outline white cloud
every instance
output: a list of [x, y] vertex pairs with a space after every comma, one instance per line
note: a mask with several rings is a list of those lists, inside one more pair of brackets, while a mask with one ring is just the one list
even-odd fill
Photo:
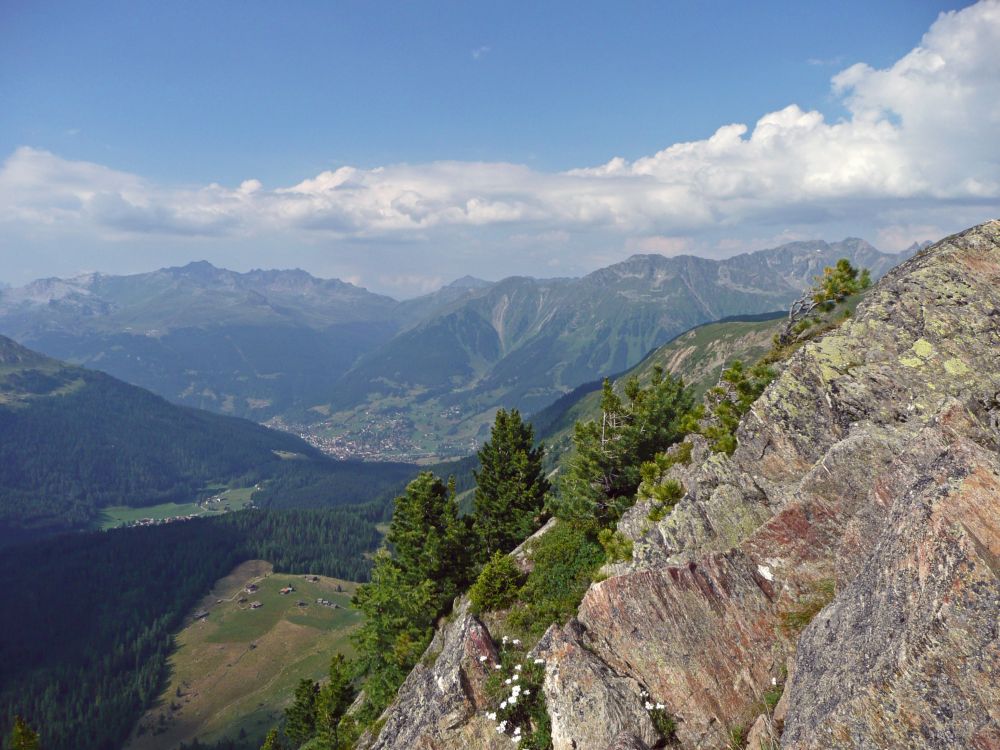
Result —
[[450, 243], [492, 254], [507, 241], [535, 237], [558, 253], [588, 257], [568, 238], [597, 237], [607, 246], [675, 253], [690, 248], [689, 237], [713, 236], [704, 246], [723, 248], [720, 237], [776, 236], [851, 222], [898, 245], [899, 228], [949, 224], [928, 214], [985, 217], [1000, 204], [1000, 0], [988, 0], [961, 11], [942, 14], [915, 48], [891, 67], [879, 70], [859, 62], [832, 77], [832, 92], [849, 116], [834, 122], [794, 104], [761, 116], [753, 126], [728, 123], [704, 140], [674, 144], [652, 155], [631, 161], [616, 157], [602, 164], [553, 174], [510, 163], [456, 162], [393, 165], [372, 169], [343, 166], [286, 187], [269, 188], [249, 178], [234, 189], [214, 184], [198, 188], [159, 185], [136, 175], [26, 147], [13, 151], [0, 170], [0, 226], [64, 227], [109, 239], [143, 237], [258, 237], [277, 234], [293, 237], [392, 242], [413, 240], [431, 248]]
[[472, 50], [471, 55], [474, 60], [479, 60], [491, 51], [491, 47], [487, 45], [483, 45]]

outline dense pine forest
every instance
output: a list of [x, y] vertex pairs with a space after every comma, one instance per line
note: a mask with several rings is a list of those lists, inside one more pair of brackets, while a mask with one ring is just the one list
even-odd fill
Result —
[[312, 573], [365, 581], [371, 565], [362, 554], [378, 545], [376, 526], [389, 506], [376, 503], [323, 510], [248, 510], [215, 518], [97, 533], [66, 535], [0, 551], [0, 567], [7, 575], [8, 592], [0, 618], [0, 738], [9, 739], [15, 714], [39, 729], [45, 750], [113, 750], [120, 747], [140, 714], [162, 691], [174, 636], [186, 614], [217, 580], [245, 559], [266, 559], [279, 571]]

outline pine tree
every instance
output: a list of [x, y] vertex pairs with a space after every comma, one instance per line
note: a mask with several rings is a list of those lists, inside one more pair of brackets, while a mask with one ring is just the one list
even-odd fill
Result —
[[446, 607], [467, 582], [471, 565], [471, 548], [468, 524], [459, 516], [454, 494], [437, 476], [430, 472], [423, 472], [407, 486], [404, 496], [398, 497], [386, 541], [390, 544], [403, 581], [410, 586], [417, 586], [426, 579], [433, 584], [435, 611]]
[[816, 310], [828, 312], [851, 295], [858, 294], [871, 286], [871, 275], [868, 269], [856, 269], [847, 258], [840, 258], [834, 266], [825, 267], [822, 275], [814, 277], [815, 284], [791, 305], [786, 325], [776, 339], [776, 343], [783, 346], [791, 343], [809, 322], [809, 318]]
[[265, 740], [260, 750], [284, 750], [278, 734], [278, 730], [275, 728], [271, 728], [266, 736]]
[[517, 409], [509, 411], [500, 408], [496, 415], [490, 438], [478, 453], [481, 469], [475, 472], [476, 486], [474, 498], [474, 528], [479, 542], [478, 559], [482, 561], [489, 559], [495, 551], [507, 553], [536, 529], [549, 485], [543, 469], [544, 446], [533, 447], [534, 437], [532, 424], [523, 422]]
[[336, 654], [331, 660], [329, 672], [329, 681], [320, 688], [317, 704], [317, 735], [320, 739], [319, 746], [325, 749], [335, 750], [342, 744], [339, 729], [340, 721], [353, 701], [354, 693], [351, 681], [350, 666], [343, 654]]
[[643, 389], [634, 377], [624, 383], [625, 401], [615, 392], [609, 380], [603, 383], [600, 421], [577, 422], [574, 428], [574, 452], [569, 468], [560, 485], [559, 497], [555, 503], [556, 514], [567, 520], [597, 520], [602, 526], [614, 522], [632, 502], [641, 480], [641, 465], [679, 440], [684, 434], [683, 424], [694, 404], [693, 394], [684, 385], [682, 379], [664, 374], [661, 367], [655, 367], [650, 385]]
[[39, 734], [30, 727], [20, 716], [15, 716], [14, 726], [11, 738], [11, 746], [12, 750], [39, 750], [40, 746]]
[[286, 720], [285, 733], [290, 740], [297, 746], [304, 744], [316, 734], [317, 702], [319, 691], [318, 685], [310, 679], [302, 678], [296, 690], [294, 702], [285, 711]]
[[352, 638], [358, 648], [358, 671], [367, 677], [365, 684], [366, 704], [358, 717], [360, 721], [372, 721], [391, 700], [396, 690], [429, 643], [434, 621], [448, 609], [457, 593], [467, 584], [471, 571], [471, 528], [459, 515], [454, 492], [431, 472], [423, 472], [407, 486], [405, 493], [397, 499], [386, 540], [393, 550], [377, 552], [370, 582], [359, 587], [352, 601], [366, 616], [365, 621]]

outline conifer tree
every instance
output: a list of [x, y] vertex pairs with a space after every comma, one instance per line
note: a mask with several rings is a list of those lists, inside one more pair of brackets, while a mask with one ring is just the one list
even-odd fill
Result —
[[277, 728], [271, 728], [266, 736], [265, 740], [260, 750], [285, 750], [280, 740]]
[[294, 702], [285, 711], [286, 720], [285, 733], [290, 740], [297, 746], [304, 744], [316, 734], [317, 702], [319, 691], [318, 685], [310, 679], [302, 678], [296, 690]]
[[359, 587], [352, 601], [367, 617], [352, 639], [358, 645], [358, 672], [367, 676], [365, 687], [367, 702], [358, 720], [374, 720], [389, 701], [430, 640], [434, 620], [446, 611], [457, 594], [467, 583], [471, 572], [471, 528], [459, 515], [454, 492], [431, 472], [423, 472], [407, 486], [405, 493], [397, 500], [386, 539], [393, 553], [383, 550], [376, 555], [370, 582]]
[[534, 437], [532, 425], [523, 421], [517, 409], [507, 411], [501, 408], [496, 415], [490, 438], [478, 453], [481, 469], [475, 472], [476, 484], [474, 499], [474, 529], [479, 542], [478, 559], [482, 561], [489, 559], [495, 551], [507, 553], [535, 530], [549, 485], [542, 466], [544, 446], [533, 447]]
[[11, 746], [12, 750], [39, 750], [40, 746], [39, 734], [30, 727], [20, 716], [16, 716], [11, 738]]
[[437, 476], [430, 472], [423, 472], [408, 485], [404, 494], [398, 498], [386, 540], [390, 544], [403, 581], [410, 586], [417, 586], [426, 579], [433, 583], [435, 610], [446, 607], [466, 583], [469, 575], [471, 548], [468, 524], [459, 516], [454, 494]]
[[336, 654], [331, 660], [328, 682], [320, 688], [317, 703], [317, 717], [316, 722], [320, 748], [332, 750], [337, 750], [341, 745], [340, 722], [345, 713], [350, 706], [354, 696], [354, 692], [351, 682], [350, 666], [343, 654]]
[[679, 440], [684, 434], [683, 424], [694, 404], [693, 395], [680, 379], [664, 373], [662, 368], [655, 366], [650, 385], [643, 389], [634, 377], [624, 383], [625, 401], [617, 394], [607, 378], [603, 384], [600, 421], [576, 422], [573, 437], [575, 452], [566, 475], [561, 483], [559, 497], [555, 504], [557, 515], [568, 520], [596, 520], [601, 526], [614, 522], [631, 503], [641, 480], [640, 465]]

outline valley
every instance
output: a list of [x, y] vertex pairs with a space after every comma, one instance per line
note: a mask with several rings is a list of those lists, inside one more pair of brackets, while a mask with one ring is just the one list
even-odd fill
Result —
[[68, 279], [44, 279], [20, 288], [0, 290], [0, 332], [48, 355], [95, 367], [177, 403], [253, 420], [297, 435], [328, 455], [343, 460], [427, 462], [470, 455], [482, 444], [497, 407], [518, 407], [524, 414], [540, 411], [581, 384], [631, 368], [655, 348], [694, 326], [729, 316], [767, 313], [785, 308], [824, 266], [843, 256], [879, 276], [907, 256], [882, 253], [863, 240], [849, 238], [839, 242], [796, 242], [716, 260], [687, 256], [637, 255], [579, 278], [542, 279], [514, 276], [493, 283], [464, 278], [421, 297], [400, 302], [335, 279], [319, 279], [301, 270], [234, 272], [201, 262], [130, 276], [86, 275]]
[[252, 496], [259, 486], [233, 489], [217, 486], [205, 488], [215, 494], [199, 502], [181, 503], [167, 503], [151, 506], [108, 506], [101, 509], [98, 522], [101, 530], [137, 525], [154, 525], [158, 523], [186, 520], [199, 517], [217, 515], [246, 508], [253, 507]]
[[[170, 680], [154, 706], [141, 717], [125, 747], [129, 750], [168, 750], [196, 739], [209, 744], [225, 737], [243, 740], [251, 747], [258, 747], [267, 729], [281, 719], [282, 712], [300, 679], [320, 679], [326, 674], [331, 656], [336, 653], [353, 654], [349, 638], [361, 615], [349, 605], [356, 584], [323, 576], [278, 574], [270, 564], [257, 560], [244, 562], [217, 582], [187, 618], [176, 638], [177, 648], [168, 662]], [[280, 591], [287, 587], [295, 589], [284, 595]]]

